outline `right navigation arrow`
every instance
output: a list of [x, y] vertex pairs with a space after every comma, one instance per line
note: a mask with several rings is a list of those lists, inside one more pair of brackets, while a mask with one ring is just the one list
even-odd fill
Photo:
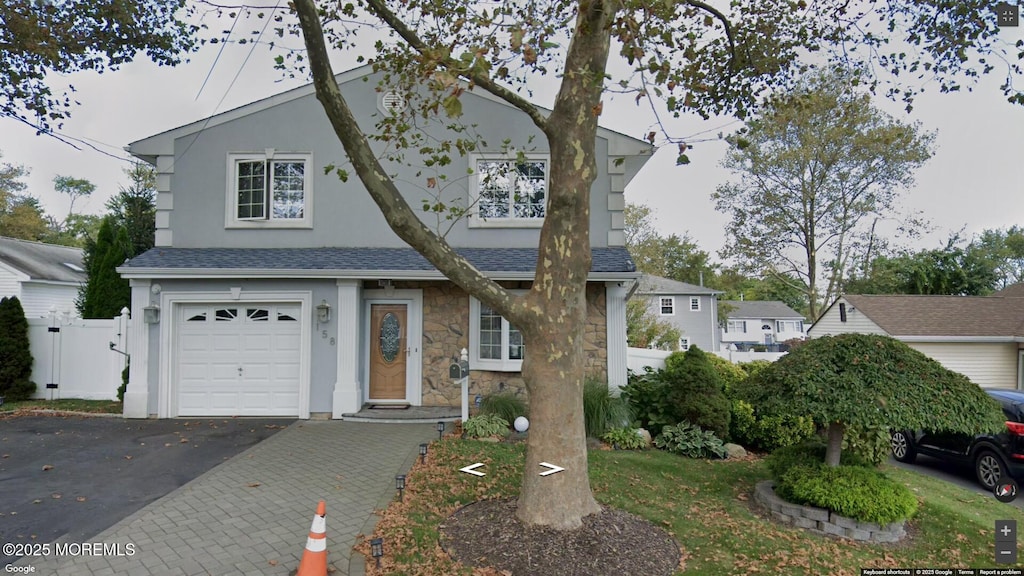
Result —
[[481, 477], [486, 475], [484, 474], [486, 473], [478, 472], [474, 469], [484, 465], [484, 463], [476, 463], [471, 465], [460, 468], [459, 471]]
[[550, 469], [538, 474], [541, 476], [547, 476], [564, 470], [564, 468], [562, 467], [545, 462], [541, 462], [539, 465]]

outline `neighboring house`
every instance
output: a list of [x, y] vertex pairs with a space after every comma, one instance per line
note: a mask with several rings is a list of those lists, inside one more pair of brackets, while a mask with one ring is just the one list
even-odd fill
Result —
[[947, 368], [962, 373], [982, 387], [1024, 388], [1024, 284], [1010, 287], [991, 296], [845, 295], [830, 306], [808, 332], [811, 338], [850, 332], [888, 335], [900, 340], [940, 362]]
[[[130, 379], [123, 408], [127, 417], [270, 415], [306, 418], [318, 413], [338, 418], [372, 404], [456, 406], [460, 401], [459, 386], [449, 378], [449, 366], [464, 347], [469, 350], [471, 393], [521, 388], [522, 337], [515, 327], [450, 282], [394, 234], [356, 177], [343, 181], [324, 167], [347, 165], [347, 157], [315, 96], [312, 84], [131, 143], [129, 153], [157, 167], [156, 247], [117, 269], [131, 282], [133, 318], [146, 318], [144, 329], [132, 331]], [[463, 120], [487, 143], [479, 152], [431, 170], [431, 180], [445, 183], [446, 201], [472, 208], [469, 216], [452, 224], [446, 240], [485, 274], [511, 289], [527, 290], [533, 278], [541, 223], [545, 212], [550, 159], [543, 134], [517, 109], [476, 89], [462, 95]], [[602, 128], [597, 137], [597, 173], [590, 204], [593, 263], [587, 289], [590, 314], [584, 342], [587, 372], [620, 387], [626, 379], [625, 298], [637, 272], [624, 243], [624, 188], [651, 156], [652, 145]], [[371, 132], [391, 92], [377, 89], [381, 76], [367, 66], [338, 75], [339, 85], [365, 132]], [[413, 208], [430, 198], [426, 177], [415, 168], [395, 167], [395, 182]], [[522, 163], [502, 145], [530, 149]], [[436, 226], [436, 214], [421, 215], [427, 226]]]
[[650, 312], [657, 320], [667, 322], [679, 330], [681, 334], [679, 346], [680, 350], [686, 350], [694, 344], [703, 350], [712, 352], [719, 350], [718, 309], [717, 295], [722, 291], [643, 273], [636, 285], [635, 296], [647, 300]]
[[780, 344], [788, 340], [805, 338], [804, 317], [780, 301], [722, 301], [722, 306], [727, 306], [726, 323], [721, 329], [721, 340], [723, 348], [733, 344], [736, 350], [747, 351], [756, 348], [764, 347], [769, 351], [780, 351]]
[[80, 286], [86, 282], [87, 276], [82, 267], [83, 251], [78, 248], [47, 244], [5, 237], [0, 237], [0, 297], [18, 296], [28, 318], [48, 317], [52, 308], [68, 316], [76, 313], [75, 303]]

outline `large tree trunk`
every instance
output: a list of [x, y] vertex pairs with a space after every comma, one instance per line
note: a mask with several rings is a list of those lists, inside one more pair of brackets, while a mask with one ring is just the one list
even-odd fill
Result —
[[[526, 352], [522, 370], [531, 405], [531, 423], [524, 477], [516, 516], [526, 524], [573, 530], [581, 526], [583, 517], [600, 511], [589, 485], [582, 401], [584, 370], [583, 344], [587, 310], [585, 294], [591, 263], [589, 228], [590, 189], [596, 177], [595, 142], [610, 44], [609, 26], [616, 14], [612, 0], [585, 0], [581, 1], [560, 90], [551, 113], [546, 119], [529, 103], [485, 77], [471, 76], [474, 82], [523, 110], [547, 135], [551, 157], [547, 206], [538, 247], [538, 257], [533, 287], [527, 296], [517, 299], [474, 268], [446, 242], [424, 226], [373, 153], [333, 77], [314, 0], [295, 0], [318, 96], [356, 172], [394, 232], [460, 287], [494, 308], [523, 333]], [[368, 7], [416, 50], [428, 52], [428, 47], [379, 0], [368, 0]], [[541, 461], [563, 467], [563, 471], [544, 476]], [[438, 65], [463, 73], [464, 65], [446, 60]]]
[[845, 424], [838, 422], [833, 422], [829, 424], [827, 431], [827, 445], [825, 459], [826, 465], [832, 467], [839, 466], [841, 457], [842, 444], [845, 428]]

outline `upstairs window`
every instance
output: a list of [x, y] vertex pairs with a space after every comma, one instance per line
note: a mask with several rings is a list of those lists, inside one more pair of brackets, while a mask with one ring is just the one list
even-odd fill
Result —
[[660, 315], [665, 316], [669, 316], [674, 315], [674, 297], [660, 297]]
[[700, 298], [698, 297], [690, 297], [689, 301], [690, 303], [690, 311], [700, 311], [701, 307]]
[[803, 322], [796, 320], [776, 320], [777, 328], [777, 332], [803, 332]]
[[310, 227], [309, 213], [312, 197], [312, 167], [310, 154], [284, 153], [268, 149], [262, 154], [233, 154], [229, 156], [228, 214], [227, 227]]
[[546, 212], [549, 158], [542, 155], [528, 155], [518, 159], [471, 156], [470, 201], [476, 204], [469, 225], [479, 227], [540, 227]]

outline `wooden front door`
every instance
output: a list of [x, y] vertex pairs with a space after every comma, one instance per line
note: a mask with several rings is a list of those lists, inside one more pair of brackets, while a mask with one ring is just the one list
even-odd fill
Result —
[[375, 303], [370, 305], [369, 400], [406, 400], [407, 377], [408, 330], [407, 325], [408, 310], [407, 304], [379, 304]]

